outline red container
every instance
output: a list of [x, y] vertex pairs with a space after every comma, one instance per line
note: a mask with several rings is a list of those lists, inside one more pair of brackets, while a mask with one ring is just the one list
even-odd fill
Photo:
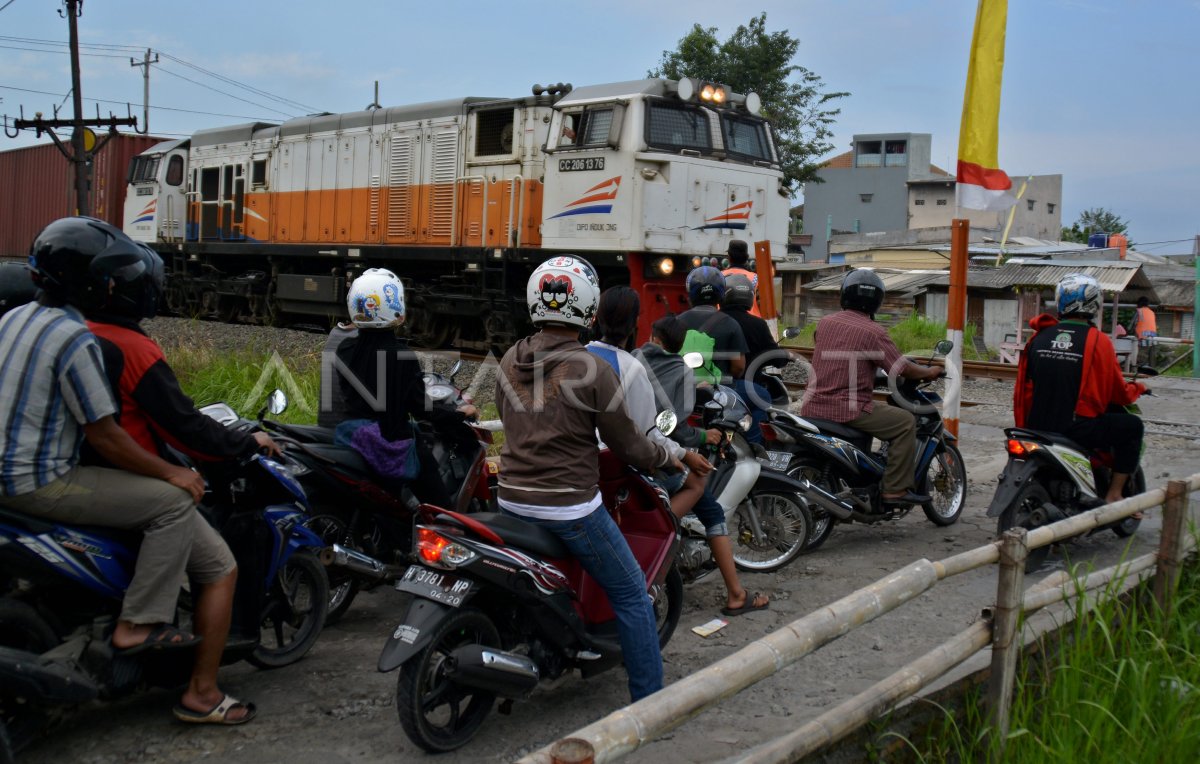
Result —
[[[48, 222], [75, 212], [73, 167], [52, 142], [46, 137], [44, 144], [0, 152], [0, 257], [25, 257], [34, 238]], [[165, 139], [149, 136], [121, 134], [107, 142], [93, 160], [90, 200], [93, 216], [103, 219], [120, 228], [122, 223], [128, 166], [132, 158]]]

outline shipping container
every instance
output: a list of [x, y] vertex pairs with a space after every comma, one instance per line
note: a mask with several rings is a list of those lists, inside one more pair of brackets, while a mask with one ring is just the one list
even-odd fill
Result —
[[[74, 213], [75, 205], [73, 166], [49, 139], [44, 144], [0, 152], [0, 257], [25, 257], [33, 239], [44, 226], [56, 219]], [[131, 159], [165, 139], [149, 136], [121, 134], [107, 142], [93, 159], [90, 200], [93, 215], [122, 228], [127, 171]]]

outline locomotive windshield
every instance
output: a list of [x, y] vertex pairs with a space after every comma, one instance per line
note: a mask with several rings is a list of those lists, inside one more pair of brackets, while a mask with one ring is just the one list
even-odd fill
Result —
[[133, 159], [130, 165], [128, 183], [135, 183], [152, 181], [156, 180], [157, 171], [161, 157], [161, 155], [155, 155], [153, 156], [138, 156]]
[[671, 151], [690, 150], [699, 152], [706, 155], [712, 153], [712, 138], [708, 115], [704, 109], [696, 105], [663, 101], [649, 101], [647, 105], [646, 130], [646, 142], [649, 147]]
[[772, 153], [766, 123], [761, 120], [726, 112], [721, 115], [722, 134], [727, 154], [753, 161], [773, 162], [774, 158]]

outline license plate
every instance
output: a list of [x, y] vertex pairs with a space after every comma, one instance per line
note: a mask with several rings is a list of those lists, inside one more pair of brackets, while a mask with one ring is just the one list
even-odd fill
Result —
[[472, 582], [447, 573], [432, 570], [416, 565], [408, 567], [405, 573], [394, 585], [397, 590], [409, 592], [418, 596], [455, 607], [460, 607], [473, 587]]
[[792, 452], [780, 451], [768, 451], [769, 465], [772, 469], [783, 472], [785, 471], [793, 456]]
[[605, 157], [587, 157], [585, 158], [571, 158], [559, 160], [559, 172], [605, 170]]

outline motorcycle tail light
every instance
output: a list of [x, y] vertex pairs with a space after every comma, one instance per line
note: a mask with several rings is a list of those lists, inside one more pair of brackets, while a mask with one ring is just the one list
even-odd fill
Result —
[[1040, 444], [1030, 441], [1024, 441], [1013, 439], [1008, 439], [1006, 446], [1009, 455], [1018, 458], [1026, 456], [1030, 453], [1041, 448]]
[[418, 527], [416, 543], [418, 556], [428, 564], [444, 568], [453, 568], [466, 563], [475, 557], [475, 553], [464, 546], [442, 535], [432, 528]]

